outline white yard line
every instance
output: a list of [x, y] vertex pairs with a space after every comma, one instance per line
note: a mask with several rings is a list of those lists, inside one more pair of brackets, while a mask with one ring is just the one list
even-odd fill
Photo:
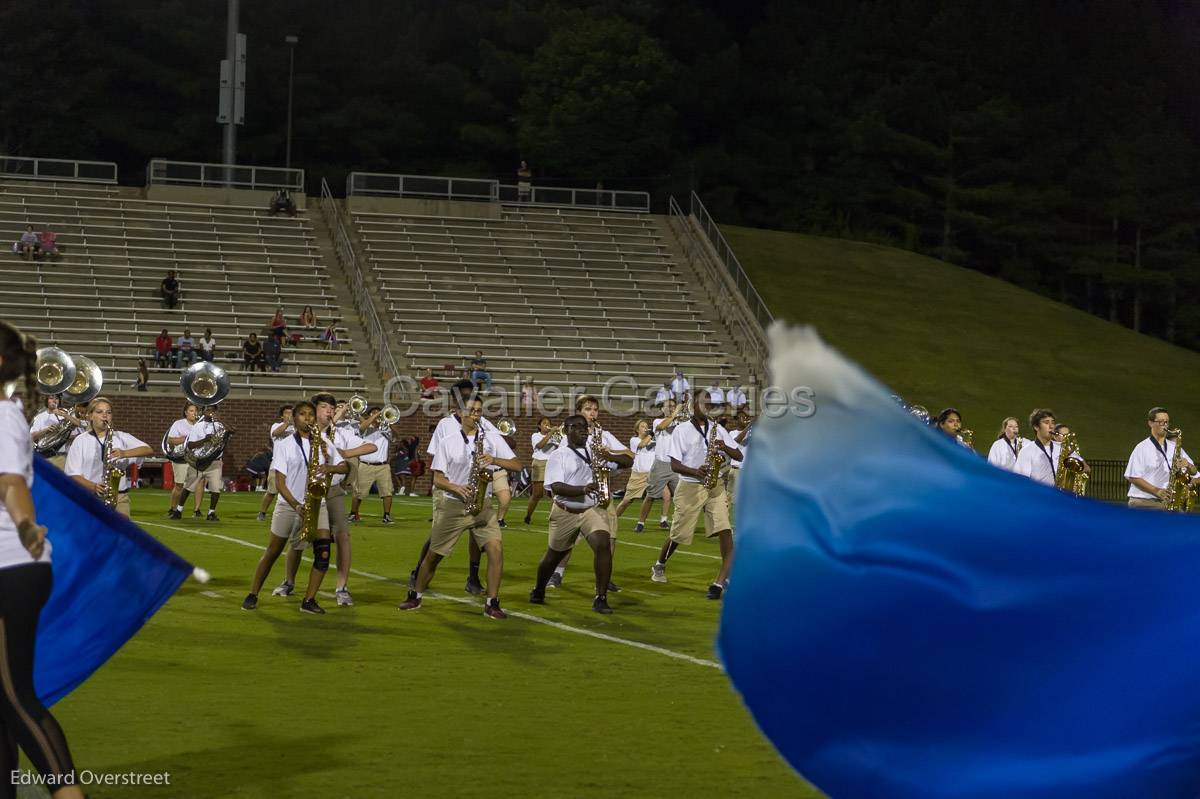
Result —
[[[723, 671], [721, 664], [715, 661], [695, 657], [668, 649], [599, 632], [569, 625], [522, 612], [505, 609], [509, 616], [544, 625], [568, 632], [651, 652], [693, 664]], [[161, 528], [192, 535], [216, 539], [261, 551], [265, 547], [245, 540], [221, 534], [169, 525], [157, 522], [139, 521], [139, 525]], [[426, 597], [479, 606], [478, 600], [432, 593], [427, 593]], [[404, 586], [402, 582], [378, 575], [352, 569], [352, 573], [368, 579]], [[216, 592], [201, 592], [207, 596]]]

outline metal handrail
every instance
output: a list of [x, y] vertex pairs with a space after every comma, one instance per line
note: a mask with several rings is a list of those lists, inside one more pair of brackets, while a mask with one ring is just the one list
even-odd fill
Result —
[[739, 301], [729, 290], [732, 281], [723, 276], [710, 248], [702, 242], [689, 216], [684, 213], [672, 195], [668, 203], [668, 216], [680, 234], [690, 263], [698, 270], [702, 269], [707, 280], [702, 281], [709, 289], [710, 299], [724, 322], [734, 328], [738, 335], [736, 343], [743, 347], [743, 357], [752, 365], [752, 370], [756, 375], [762, 373], [765, 368], [768, 352], [768, 346], [764, 330], [757, 322], [750, 310], [748, 303]]
[[495, 201], [499, 198], [498, 181], [486, 179], [360, 172], [351, 172], [347, 177], [346, 196], [386, 196], [428, 198], [455, 200]]
[[367, 336], [373, 356], [385, 382], [401, 374], [391, 350], [387, 333], [371, 298], [350, 238], [326, 180], [322, 177], [320, 204], [322, 214], [333, 236], [335, 251], [343, 269], [349, 277], [355, 305], [367, 329]]
[[648, 192], [540, 186], [531, 185], [524, 189], [518, 184], [500, 184], [500, 201], [507, 204], [528, 205], [544, 205], [638, 213], [648, 213], [650, 209], [650, 197]]
[[712, 245], [719, 260], [723, 263], [739, 292], [746, 300], [754, 317], [762, 328], [766, 329], [774, 321], [774, 317], [765, 304], [718, 227], [694, 190], [690, 195], [690, 215], [694, 217]]
[[100, 183], [113, 185], [117, 184], [117, 165], [113, 162], [90, 161], [14, 156], [0, 156], [0, 178], [12, 178], [38, 180]]
[[159, 185], [187, 185], [222, 188], [228, 187], [253, 190], [276, 190], [282, 187], [300, 193], [304, 188], [304, 170], [291, 168], [220, 164], [152, 159], [147, 165], [146, 186]]

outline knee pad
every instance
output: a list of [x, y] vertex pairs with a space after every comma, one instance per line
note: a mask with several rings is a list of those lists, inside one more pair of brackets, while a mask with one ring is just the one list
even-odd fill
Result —
[[313, 542], [314, 564], [314, 568], [319, 571], [324, 572], [328, 570], [330, 564], [331, 540], [326, 538]]

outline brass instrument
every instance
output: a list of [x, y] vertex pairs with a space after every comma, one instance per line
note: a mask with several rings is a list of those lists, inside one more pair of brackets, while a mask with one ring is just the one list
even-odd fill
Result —
[[185, 441], [182, 446], [184, 458], [188, 464], [202, 472], [222, 456], [232, 433], [220, 422], [212, 419], [211, 410], [229, 394], [230, 382], [224, 370], [220, 367], [208, 362], [201, 361], [192, 365], [182, 373], [179, 386], [187, 401], [202, 409], [202, 418], [210, 422], [213, 428], [213, 432], [195, 447], [188, 447]]
[[965, 447], [973, 449], [973, 430], [964, 428], [960, 430], [957, 436], [958, 441]]
[[369, 406], [368, 402], [365, 397], [355, 394], [348, 401], [346, 418], [358, 420], [363, 416]]
[[1071, 432], [1061, 437], [1060, 444], [1060, 449], [1055, 476], [1055, 484], [1059, 489], [1070, 492], [1077, 496], [1082, 496], [1086, 490], [1088, 476], [1084, 471], [1083, 461], [1071, 456], [1080, 454], [1075, 433]]
[[557, 446], [561, 443], [563, 434], [563, 425], [561, 424], [552, 428], [549, 433], [550, 443]]
[[389, 404], [382, 409], [379, 419], [386, 428], [398, 422], [401, 417], [401, 411], [394, 405]]
[[496, 426], [501, 436], [507, 437], [514, 435], [517, 431], [517, 425], [509, 418], [505, 417], [500, 419]]
[[103, 469], [100, 499], [107, 507], [116, 507], [123, 471], [109, 462], [109, 454], [112, 448], [113, 431], [111, 427], [107, 431], [101, 450], [102, 469]]
[[[56, 395], [72, 387], [80, 375], [74, 359], [64, 351], [56, 347], [45, 347], [37, 351], [36, 373], [39, 392], [46, 395]], [[56, 454], [82, 424], [68, 411], [59, 421], [45, 429], [44, 433], [34, 445], [35, 452], [48, 457]], [[92, 376], [100, 374], [98, 368], [94, 373], [88, 373], [80, 383], [80, 391], [90, 390], [92, 386]], [[95, 394], [87, 393], [85, 401], [90, 401], [99, 391], [99, 382], [95, 387]]]
[[1196, 489], [1191, 484], [1191, 476], [1187, 471], [1182, 453], [1183, 434], [1180, 429], [1167, 430], [1167, 437], [1174, 440], [1175, 446], [1170, 465], [1170, 475], [1168, 480], [1166, 506], [1168, 510], [1187, 513], [1191, 510], [1196, 498]]
[[74, 405], [86, 404], [99, 395], [103, 385], [103, 373], [97, 364], [85, 356], [77, 355], [72, 357], [76, 370], [74, 379], [62, 394], [62, 403]]
[[709, 420], [710, 427], [706, 442], [706, 450], [704, 466], [704, 476], [702, 482], [703, 487], [710, 491], [715, 488], [719, 480], [724, 459], [719, 443], [718, 424], [713, 420]]
[[326, 451], [324, 438], [314, 423], [309, 434], [310, 453], [308, 463], [307, 476], [300, 538], [304, 541], [312, 540], [318, 528], [320, 507], [328, 492], [331, 482], [331, 475], [319, 473], [319, 467], [328, 462], [328, 455]]
[[478, 515], [484, 508], [486, 504], [488, 486], [492, 478], [492, 473], [482, 462], [484, 451], [484, 435], [481, 429], [476, 429], [470, 471], [467, 484], [468, 498], [465, 504], [467, 513], [473, 516]]
[[593, 479], [597, 486], [596, 494], [598, 507], [607, 508], [612, 501], [611, 476], [607, 460], [602, 453], [607, 453], [603, 441], [603, 428], [597, 424], [591, 435], [591, 442]]

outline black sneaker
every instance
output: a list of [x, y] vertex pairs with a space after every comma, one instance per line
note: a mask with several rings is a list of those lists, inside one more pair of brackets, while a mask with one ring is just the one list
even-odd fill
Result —
[[267, 517], [265, 512], [258, 512], [256, 518], [257, 521], [266, 521]]
[[243, 610], [251, 611], [256, 609], [257, 605], [257, 595], [254, 593], [249, 593], [244, 600], [241, 606]]
[[197, 510], [198, 511], [193, 511], [192, 517], [190, 518], [197, 519], [203, 518], [201, 512]]
[[660, 529], [665, 530], [669, 530], [670, 526], [669, 522], [665, 520], [661, 520], [659, 524]]
[[557, 572], [553, 572], [548, 582], [547, 587], [552, 588], [557, 588], [561, 587], [563, 579], [561, 574]]
[[598, 613], [607, 615], [613, 612], [607, 603], [606, 596], [599, 596], [594, 599], [592, 609]]
[[464, 590], [468, 593], [474, 595], [480, 595], [484, 593], [484, 587], [477, 578], [468, 577]]
[[321, 608], [314, 598], [303, 599], [299, 609], [303, 613], [308, 613], [318, 615], [324, 615], [325, 611]]
[[393, 522], [392, 518], [391, 518], [390, 514], [384, 514], [382, 518], [382, 524], [392, 524]]
[[177, 520], [182, 518], [182, 513], [177, 510], [173, 509], [168, 511], [167, 518]]
[[644, 522], [637, 522], [635, 526], [635, 533], [644, 533]]
[[501, 528], [507, 528], [507, 524], [505, 520], [502, 517], [498, 522], [498, 526]]
[[214, 522], [219, 522], [220, 520], [215, 511], [210, 511], [207, 515], [207, 521]]
[[723, 592], [723, 587], [719, 584], [714, 583], [709, 586], [706, 595], [706, 599], [713, 600], [720, 600]]
[[610, 581], [607, 587], [607, 591], [611, 593], [620, 593], [621, 589], [614, 583]]
[[523, 520], [523, 523], [527, 526], [531, 524], [531, 519], [529, 516], [525, 516]]
[[529, 602], [532, 604], [545, 604], [545, 589], [539, 589], [535, 587], [529, 594]]

